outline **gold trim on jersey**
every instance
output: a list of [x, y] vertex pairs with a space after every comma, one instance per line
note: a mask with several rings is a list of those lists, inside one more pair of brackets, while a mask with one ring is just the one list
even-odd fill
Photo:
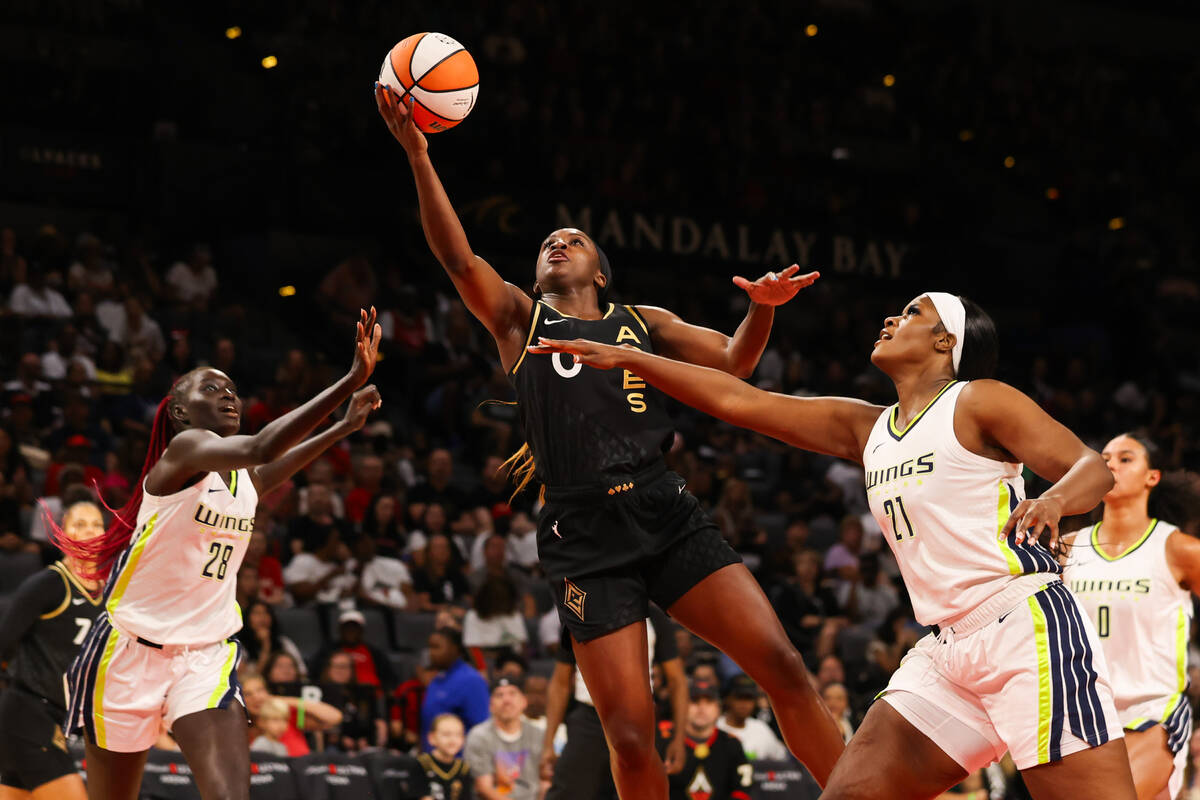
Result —
[[429, 753], [423, 753], [418, 756], [418, 760], [423, 768], [433, 771], [440, 780], [453, 780], [465, 774], [467, 770], [465, 761], [461, 759], [457, 759], [449, 772], [442, 769], [437, 761]]
[[897, 440], [903, 438], [949, 388], [957, 383], [957, 380], [951, 380], [948, 384], [941, 389], [927, 404], [918, 414], [909, 421], [902, 431], [896, 429], [896, 420], [899, 409], [899, 404], [893, 406], [888, 417], [888, 432]]
[[230, 481], [228, 487], [230, 494], [236, 497], [238, 478], [238, 470], [233, 470], [230, 474]]
[[154, 513], [144, 524], [141, 532], [133, 546], [129, 557], [123, 567], [106, 605], [106, 609], [111, 618], [114, 613], [136, 569], [142, 554], [149, 540], [154, 532], [158, 514]]
[[1147, 540], [1158, 524], [1158, 519], [1154, 518], [1150, 522], [1149, 526], [1140, 538], [1131, 546], [1118, 555], [1111, 556], [1104, 552], [1098, 538], [1101, 522], [1096, 523], [1093, 527], [1091, 533], [1091, 543], [1096, 553], [1109, 562], [1113, 562], [1121, 559], [1138, 549]]
[[93, 596], [93, 592], [87, 589], [79, 578], [74, 574], [66, 563], [60, 560], [52, 564], [50, 568], [59, 570], [84, 597], [92, 606], [100, 606], [102, 602], [103, 592], [101, 591], [99, 595]]
[[534, 306], [534, 310], [525, 344], [517, 361], [513, 367], [510, 374], [515, 375], [526, 356], [540, 317], [541, 303], [539, 300]]
[[640, 325], [645, 333], [649, 336], [649, 333], [647, 325], [638, 312], [630, 305], [626, 305], [625, 307], [628, 311]]
[[[543, 304], [561, 316], [582, 321], [597, 321], [597, 320], [578, 317], [559, 311], [543, 301], [539, 300], [538, 303]], [[605, 313], [600, 319], [607, 319], [613, 312], [615, 308], [614, 304], [610, 303], [609, 302], [607, 311]]]
[[66, 577], [62, 572], [54, 568], [55, 564], [47, 568], [56, 572], [63, 581], [65, 592], [64, 597], [60, 605], [52, 611], [45, 614], [40, 615], [40, 619], [45, 620], [55, 618], [68, 608], [70, 604], [72, 595], [71, 586]]

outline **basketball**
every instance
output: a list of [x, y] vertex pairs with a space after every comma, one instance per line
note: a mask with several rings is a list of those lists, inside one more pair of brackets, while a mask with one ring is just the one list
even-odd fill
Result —
[[378, 80], [411, 106], [415, 123], [422, 132], [431, 133], [447, 130], [457, 125], [469, 114], [475, 103], [479, 84], [478, 70], [472, 57], [458, 41], [441, 33], [427, 32], [412, 35], [402, 40], [391, 49], [383, 61]]

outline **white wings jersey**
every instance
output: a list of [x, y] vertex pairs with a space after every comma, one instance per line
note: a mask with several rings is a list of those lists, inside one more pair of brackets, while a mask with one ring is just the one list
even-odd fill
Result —
[[1100, 523], [1075, 533], [1063, 577], [1096, 625], [1108, 664], [1115, 702], [1123, 727], [1137, 728], [1154, 723], [1166, 723], [1181, 706], [1187, 706], [1187, 650], [1193, 607], [1190, 592], [1180, 586], [1173, 576], [1166, 557], [1165, 546], [1176, 526], [1153, 519], [1142, 537], [1121, 555], [1113, 557], [1105, 547], [1103, 527]]
[[998, 535], [1012, 510], [1025, 497], [1021, 464], [998, 462], [968, 451], [955, 436], [953, 422], [956, 403], [967, 382], [951, 382], [901, 431], [896, 424], [897, 404], [889, 408], [878, 418], [864, 449], [865, 484], [870, 508], [894, 553], [911, 596], [916, 619], [924, 625], [950, 625], [1005, 588], [1015, 577], [1036, 573], [1059, 574], [1062, 568], [1041, 544], [1016, 545], [1013, 535], [1002, 541]]
[[253, 530], [258, 495], [245, 469], [226, 474], [228, 486], [220, 473], [209, 473], [197, 483], [170, 495], [157, 497], [145, 492], [132, 539], [112, 569], [104, 604], [114, 627], [121, 632], [163, 645], [200, 645], [221, 641], [239, 630], [243, 622], [236, 598], [236, 577]]

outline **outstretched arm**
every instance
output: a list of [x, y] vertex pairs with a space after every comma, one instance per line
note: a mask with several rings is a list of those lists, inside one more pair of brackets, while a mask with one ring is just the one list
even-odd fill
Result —
[[1047, 529], [1050, 533], [1049, 545], [1052, 552], [1058, 553], [1059, 523], [1061, 517], [1084, 513], [1094, 508], [1113, 485], [1113, 476], [1101, 457], [1019, 390], [995, 380], [976, 380], [963, 390], [955, 414], [955, 432], [966, 449], [994, 458], [1025, 463], [1034, 473], [1055, 483], [1039, 497], [1023, 500], [1013, 511], [1000, 533], [1005, 537], [1015, 529], [1017, 542], [1034, 541]]
[[657, 352], [673, 359], [721, 370], [741, 378], [748, 378], [756, 367], [766, 346], [773, 323], [774, 307], [790, 300], [799, 290], [813, 284], [819, 277], [818, 271], [799, 275], [799, 266], [793, 264], [778, 274], [771, 272], [754, 282], [740, 276], [733, 278], [734, 284], [748, 293], [751, 303], [746, 316], [732, 337], [708, 328], [687, 323], [670, 311], [652, 306], [638, 306], [636, 310], [645, 320]]
[[209, 430], [189, 428], [175, 435], [163, 455], [147, 475], [146, 489], [155, 495], [170, 494], [184, 487], [189, 479], [198, 473], [229, 470], [262, 465], [279, 459], [332, 413], [358, 388], [363, 385], [374, 369], [381, 330], [375, 321], [376, 313], [373, 307], [369, 313], [361, 311], [362, 319], [358, 322], [354, 362], [343, 378], [298, 408], [268, 424], [257, 434], [222, 437]]
[[[407, 154], [416, 184], [422, 225], [430, 249], [449, 275], [467, 307], [488, 329], [501, 347], [501, 354], [509, 367], [518, 358], [533, 301], [516, 286], [505, 282], [486, 261], [474, 254], [462, 226], [430, 160], [424, 135], [417, 129], [407, 106], [387, 87], [376, 83], [375, 96], [379, 112]], [[507, 357], [504, 344], [515, 340], [511, 362]]]
[[345, 417], [319, 434], [308, 439], [290, 450], [281, 458], [267, 464], [260, 465], [249, 471], [257, 492], [262, 495], [277, 487], [297, 472], [303, 469], [335, 443], [362, 428], [369, 414], [381, 406], [381, 399], [378, 391], [373, 384], [356, 391], [350, 401]]
[[643, 352], [632, 347], [620, 347], [583, 340], [562, 341], [539, 338], [539, 344], [529, 348], [529, 353], [542, 354], [561, 352], [575, 354], [577, 362], [600, 369], [624, 368], [684, 403], [727, 422], [762, 433], [802, 449], [823, 453], [860, 463], [867, 437], [883, 408], [856, 399], [827, 397], [803, 398], [760, 390], [726, 373]]

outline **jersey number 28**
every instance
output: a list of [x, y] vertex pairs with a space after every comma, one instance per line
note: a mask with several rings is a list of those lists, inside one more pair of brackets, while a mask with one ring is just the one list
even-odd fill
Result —
[[233, 545], [214, 542], [210, 545], [209, 552], [210, 556], [201, 573], [204, 577], [221, 581], [225, 579], [229, 561], [233, 552]]

